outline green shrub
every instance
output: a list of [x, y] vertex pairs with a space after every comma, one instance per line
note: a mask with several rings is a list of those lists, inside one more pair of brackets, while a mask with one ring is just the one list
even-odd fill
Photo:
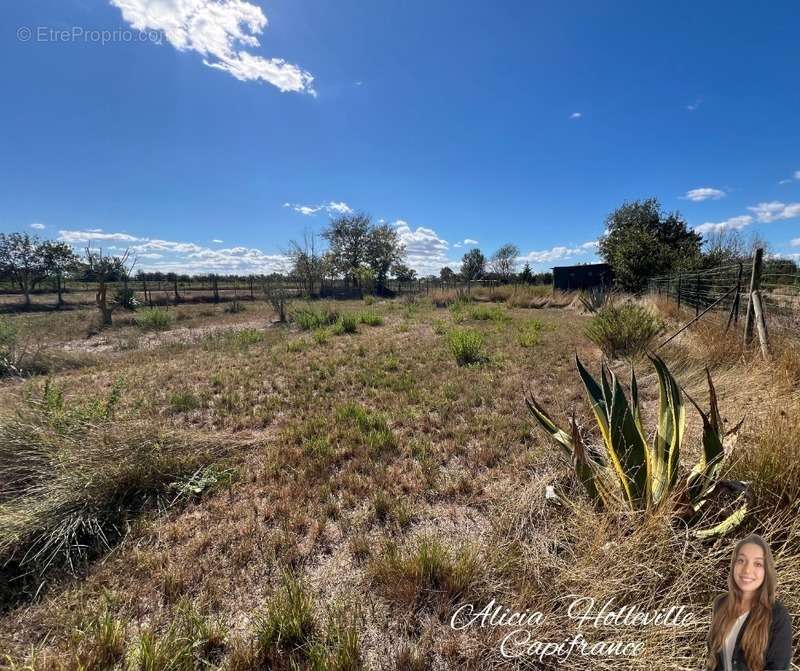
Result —
[[170, 328], [174, 322], [174, 316], [165, 310], [153, 308], [148, 308], [137, 313], [135, 320], [136, 325], [144, 330], [166, 330]]
[[456, 359], [459, 366], [468, 365], [482, 362], [485, 358], [482, 353], [483, 341], [481, 334], [476, 331], [469, 329], [454, 329], [449, 333], [448, 340], [450, 349]]
[[374, 304], [375, 302], [375, 298], [371, 295], [367, 294], [369, 295], [365, 295], [363, 300], [365, 305], [370, 306]]
[[352, 314], [347, 314], [341, 316], [334, 326], [334, 332], [336, 335], [349, 334], [353, 334], [357, 333], [358, 317]]
[[635, 303], [625, 303], [617, 305], [609, 303], [596, 312], [585, 331], [587, 337], [598, 346], [608, 358], [631, 357], [641, 354], [650, 346], [654, 338], [664, 331], [664, 323], [649, 310]]
[[265, 336], [263, 331], [252, 328], [248, 328], [242, 330], [229, 333], [226, 338], [229, 344], [236, 346], [245, 347], [259, 343], [263, 341]]
[[475, 320], [488, 320], [501, 322], [510, 320], [511, 318], [507, 311], [499, 305], [488, 306], [484, 305], [473, 305], [468, 308], [469, 318]]
[[307, 304], [293, 307], [290, 312], [290, 320], [294, 322], [303, 330], [315, 330], [332, 324], [336, 322], [339, 316], [337, 312], [326, 306], [323, 308]]
[[542, 330], [543, 330], [543, 322], [536, 320], [530, 320], [523, 323], [520, 327], [518, 337], [519, 344], [523, 347], [528, 348], [536, 346], [539, 342]]
[[111, 302], [121, 307], [130, 310], [135, 310], [139, 305], [139, 301], [135, 298], [135, 294], [133, 290], [129, 288], [122, 287], [116, 289]]
[[384, 321], [382, 317], [376, 313], [372, 311], [365, 311], [359, 314], [359, 322], [365, 324], [369, 326], [379, 326], [383, 325]]

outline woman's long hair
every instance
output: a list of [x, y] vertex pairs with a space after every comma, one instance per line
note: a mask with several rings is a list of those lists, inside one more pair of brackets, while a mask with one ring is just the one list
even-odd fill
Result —
[[708, 639], [709, 649], [707, 669], [715, 669], [717, 662], [717, 655], [722, 651], [725, 638], [738, 617], [737, 610], [742, 601], [742, 591], [735, 582], [734, 569], [740, 548], [746, 544], [753, 544], [760, 547], [764, 554], [764, 579], [757, 591], [750, 606], [750, 613], [745, 630], [741, 639], [741, 645], [749, 671], [764, 671], [764, 660], [767, 647], [777, 580], [773, 558], [768, 544], [758, 534], [751, 534], [738, 542], [733, 550], [728, 577], [728, 592], [713, 617]]

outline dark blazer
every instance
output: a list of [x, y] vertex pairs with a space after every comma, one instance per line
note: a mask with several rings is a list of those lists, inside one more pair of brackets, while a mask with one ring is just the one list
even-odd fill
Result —
[[[787, 671], [791, 668], [792, 646], [792, 636], [791, 619], [789, 613], [780, 601], [776, 599], [773, 605], [772, 616], [765, 659], [764, 671]], [[751, 617], [748, 613], [738, 634], [732, 656], [732, 671], [749, 671], [741, 645], [741, 639]], [[722, 652], [717, 654], [717, 664], [714, 671], [724, 671], [725, 667]], [[712, 608], [714, 613], [727, 595], [723, 594], [716, 598]]]

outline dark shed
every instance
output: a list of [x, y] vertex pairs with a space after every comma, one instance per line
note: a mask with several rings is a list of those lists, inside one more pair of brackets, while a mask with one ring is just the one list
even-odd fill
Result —
[[613, 282], [613, 273], [610, 264], [601, 263], [597, 264], [591, 264], [557, 267], [553, 268], [553, 277], [554, 289], [566, 291], [582, 289], [589, 289], [597, 287], [610, 286]]

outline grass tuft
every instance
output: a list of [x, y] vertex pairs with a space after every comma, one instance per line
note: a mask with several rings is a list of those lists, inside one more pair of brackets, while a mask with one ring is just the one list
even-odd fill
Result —
[[598, 346], [608, 358], [630, 358], [644, 353], [658, 335], [664, 331], [664, 325], [660, 318], [647, 308], [634, 303], [625, 303], [621, 304], [607, 304], [593, 316], [585, 332], [587, 337]]
[[481, 334], [476, 331], [469, 329], [453, 329], [448, 336], [448, 343], [451, 351], [459, 366], [463, 366], [481, 363], [485, 358], [482, 352], [483, 342], [483, 338]]

